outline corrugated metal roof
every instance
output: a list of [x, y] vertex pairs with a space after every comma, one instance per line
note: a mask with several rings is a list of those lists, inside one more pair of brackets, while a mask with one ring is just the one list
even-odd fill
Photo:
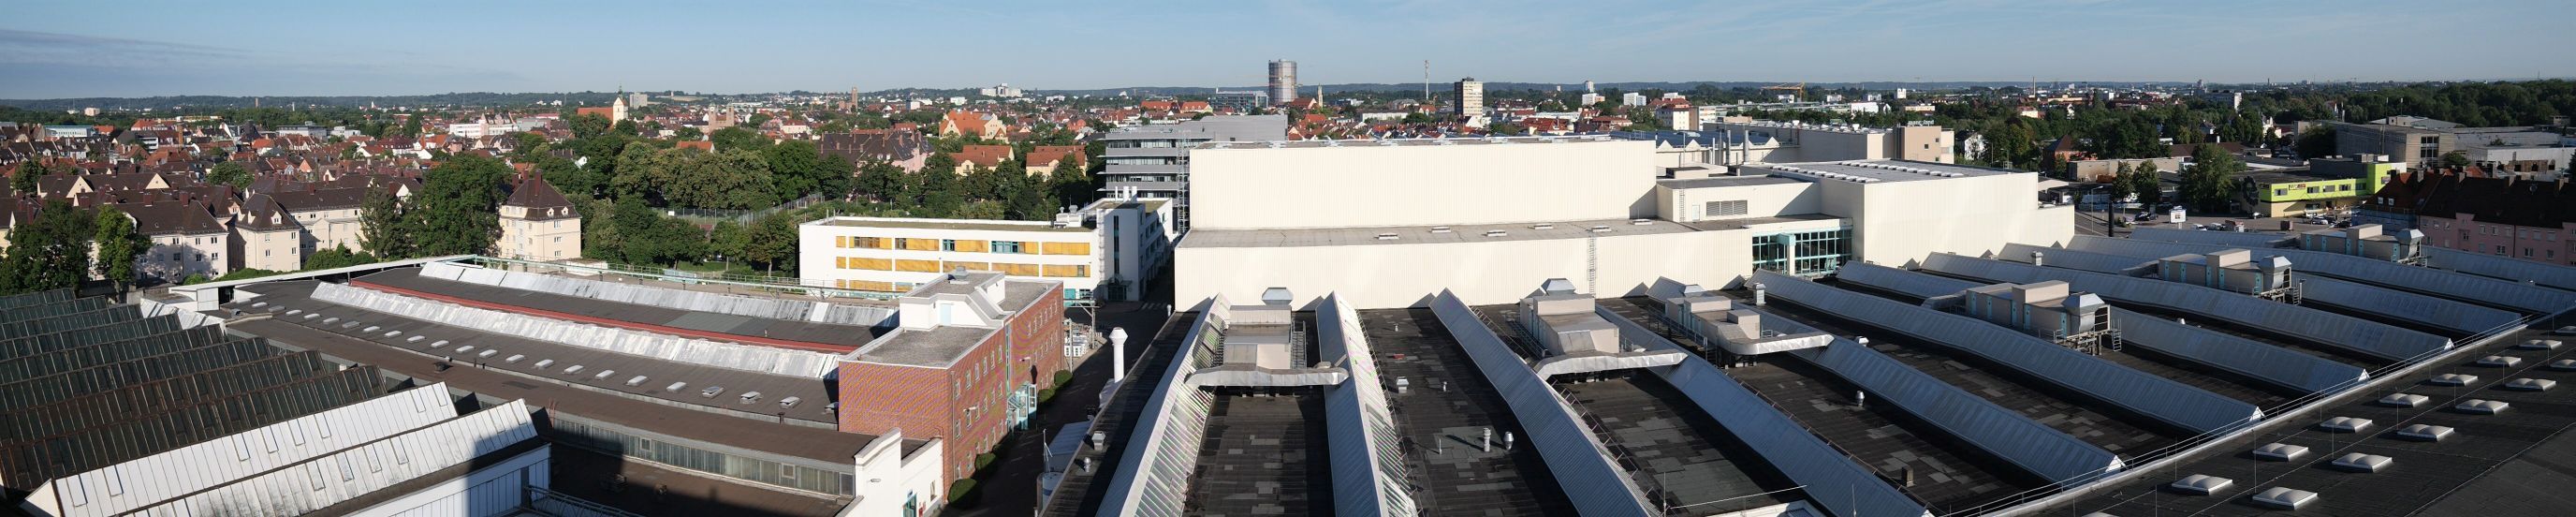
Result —
[[1444, 291], [1434, 299], [1432, 308], [1516, 417], [1528, 437], [1529, 446], [1534, 447], [1575, 506], [1582, 509], [1587, 516], [1645, 516], [1659, 513], [1646, 507], [1644, 492], [1615, 464], [1597, 437], [1592, 436], [1560, 395], [1474, 314], [1472, 309], [1452, 293]]
[[1772, 294], [1805, 305], [1958, 349], [2139, 414], [2184, 429], [2205, 433], [2260, 419], [2264, 413], [2251, 404], [2162, 377], [2135, 370], [2025, 334], [1976, 319], [1830, 287], [1768, 271], [1757, 271], [1753, 278], [1768, 285]]
[[2369, 374], [2360, 368], [2241, 337], [2191, 326], [2115, 307], [2111, 309], [2111, 323], [2128, 343], [2205, 366], [2308, 392], [2318, 392], [2336, 389], [2366, 378]]
[[[1793, 482], [1806, 487], [1849, 487], [1838, 497], [1820, 497], [1810, 501], [1837, 515], [1931, 516], [1925, 506], [1881, 479], [1879, 475], [1826, 442], [1702, 358], [1693, 354], [1673, 367], [1648, 369], [1678, 389], [1703, 411], [1715, 417], [1716, 422]], [[1688, 351], [1628, 318], [1605, 315], [1608, 320], [1621, 327], [1622, 335], [1660, 342], [1660, 349], [1684, 352]], [[1826, 489], [1819, 493], [1831, 494], [1833, 490]]]
[[1853, 342], [1839, 339], [1825, 347], [1789, 352], [1871, 393], [1960, 440], [2044, 480], [2078, 483], [2125, 468], [2123, 460], [2111, 452], [2064, 433], [1917, 370]]
[[2391, 361], [2403, 361], [2429, 352], [2448, 349], [2452, 344], [2448, 339], [2375, 322], [2194, 285], [2023, 264], [1935, 252], [1922, 263], [1925, 270], [1997, 281], [2028, 283], [2050, 280], [2067, 281], [2073, 289], [2095, 293], [2110, 299], [2188, 313], [2292, 336], [2321, 345], [2343, 349]]
[[1354, 309], [1329, 293], [1316, 311], [1317, 347], [1321, 362], [1331, 362], [1343, 367], [1351, 375], [1340, 385], [1327, 389], [1325, 404], [1334, 509], [1341, 515], [1414, 515], [1418, 509], [1408, 486], [1413, 483], [1407, 458], [1400, 451], [1401, 444], [1376, 364], [1375, 355], [1359, 327], [1360, 320]]
[[2485, 276], [2512, 281], [2529, 281], [2539, 285], [2566, 290], [2576, 290], [2576, 267], [2543, 263], [2431, 246], [2423, 246], [2421, 250], [2427, 262], [2432, 267]]
[[[2515, 282], [2335, 253], [2285, 249], [2252, 249], [2253, 258], [2260, 260], [2275, 256], [2287, 257], [2296, 271], [2312, 272], [2365, 283], [2395, 287], [2538, 314], [2554, 313], [2576, 305], [2576, 293]], [[2165, 256], [2206, 253], [2230, 248], [2218, 245], [2173, 243], [2076, 235], [2067, 247], [2079, 250], [2139, 256]]]

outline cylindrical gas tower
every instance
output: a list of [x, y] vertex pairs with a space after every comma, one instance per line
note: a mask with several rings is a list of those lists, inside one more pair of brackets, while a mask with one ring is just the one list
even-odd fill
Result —
[[1294, 101], [1297, 97], [1296, 62], [1286, 60], [1275, 60], [1268, 63], [1268, 79], [1267, 92], [1272, 102], [1283, 103]]

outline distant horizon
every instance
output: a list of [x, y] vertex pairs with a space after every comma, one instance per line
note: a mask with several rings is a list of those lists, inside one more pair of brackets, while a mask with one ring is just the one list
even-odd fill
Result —
[[2514, 0], [2436, 5], [2388, 0], [2315, 3], [2176, 0], [2163, 2], [1975, 0], [1904, 2], [1832, 0], [1815, 3], [1706, 6], [1642, 0], [1603, 0], [1579, 5], [1535, 0], [1318, 5], [1293, 1], [1079, 5], [1013, 0], [968, 4], [907, 0], [855, 4], [792, 0], [749, 7], [657, 0], [609, 3], [458, 0], [419, 10], [360, 2], [277, 0], [251, 8], [177, 3], [34, 0], [10, 4], [13, 16], [0, 20], [0, 99], [143, 98], [158, 96], [394, 96], [444, 93], [657, 90], [744, 92], [883, 90], [909, 85], [955, 88], [1008, 84], [1034, 90], [1101, 90], [1150, 85], [1257, 85], [1272, 58], [1298, 61], [1301, 84], [1415, 84], [1469, 77], [1561, 84], [1616, 77], [1658, 82], [1681, 77], [1744, 77], [1783, 82], [2021, 82], [2077, 79], [2108, 83], [2205, 80], [2216, 83], [2446, 80], [2576, 75], [2563, 50], [2576, 47], [2576, 1]]
[[[137, 100], [196, 97], [241, 98], [392, 98], [479, 94], [498, 95], [613, 94], [619, 90], [563, 90], [559, 91], [458, 91], [423, 93], [350, 94], [202, 94], [184, 93], [142, 96], [104, 96], [25, 98], [0, 98], [0, 102], [44, 102], [86, 100]], [[2033, 80], [1925, 80], [1806, 82], [1809, 87], [1844, 87], [1862, 85], [1884, 85], [1901, 88], [1916, 85], [2016, 86], [2028, 87]], [[2041, 79], [2035, 82], [2041, 86], [2056, 85], [2128, 86], [2133, 85], [2189, 85], [2199, 82], [2214, 86], [2258, 85], [2264, 82], [2229, 82], [2186, 80], [2138, 80], [2108, 81], [2061, 79]], [[1064, 89], [1025, 89], [1028, 94], [1074, 92], [1150, 91], [1182, 89], [1201, 89], [1210, 91], [1258, 91], [1262, 85], [1214, 86], [1137, 85], [1105, 88]], [[2576, 81], [2576, 75], [2535, 78], [2443, 79], [2399, 79], [2368, 81], [2316, 81], [2311, 84], [2394, 84], [2523, 82], [2557, 80]], [[779, 95], [802, 91], [815, 94], [845, 95], [846, 91], [800, 88], [772, 91], [712, 92], [665, 89], [627, 88], [624, 92], [657, 95], [722, 96]], [[1795, 81], [1723, 80], [1683, 80], [1679, 81], [1593, 81], [1602, 88], [1617, 88], [1623, 85], [1690, 85], [1707, 84], [1747, 85], [1799, 84]], [[1355, 91], [1344, 88], [1356, 86], [1380, 87], [1362, 91], [1391, 91], [1384, 87], [1400, 89], [1417, 86], [1422, 83], [1362, 82], [1358, 83], [1300, 84], [1300, 89], [1309, 93], [1318, 86], [1337, 91]], [[957, 87], [903, 86], [860, 91], [861, 96], [906, 90], [972, 90], [994, 85]], [[1581, 82], [1566, 83], [1486, 80], [1486, 84], [1579, 86]], [[2300, 85], [2300, 80], [2274, 80], [2272, 86]], [[1432, 82], [1435, 91], [1455, 82], [1453, 80]]]

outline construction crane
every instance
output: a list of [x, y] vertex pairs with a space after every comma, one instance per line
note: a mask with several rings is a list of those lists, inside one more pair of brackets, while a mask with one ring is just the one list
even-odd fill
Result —
[[1804, 92], [1807, 86], [1805, 82], [1791, 84], [1783, 84], [1761, 88], [1763, 92], [1780, 91], [1787, 91], [1792, 92], [1791, 102], [1802, 101]]

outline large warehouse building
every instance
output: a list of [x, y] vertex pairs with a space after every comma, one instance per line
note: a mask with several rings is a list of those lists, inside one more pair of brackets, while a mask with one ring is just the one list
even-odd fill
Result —
[[1203, 300], [1220, 294], [1248, 299], [1276, 286], [1301, 294], [1333, 292], [1360, 308], [1418, 307], [1444, 288], [1475, 305], [1516, 301], [1542, 280], [1565, 277], [1587, 292], [1634, 296], [1661, 278], [1724, 287], [1757, 269], [1812, 276], [1854, 259], [1904, 265], [1938, 252], [1976, 254], [1995, 250], [2007, 243], [2061, 243], [2072, 235], [2072, 208], [2040, 204], [2034, 174], [1947, 164], [1886, 160], [1741, 166], [1728, 176], [1660, 165], [1653, 142], [1602, 137], [1517, 137], [1513, 138], [1209, 143], [1192, 150], [1196, 224], [1175, 248], [1176, 300]]

